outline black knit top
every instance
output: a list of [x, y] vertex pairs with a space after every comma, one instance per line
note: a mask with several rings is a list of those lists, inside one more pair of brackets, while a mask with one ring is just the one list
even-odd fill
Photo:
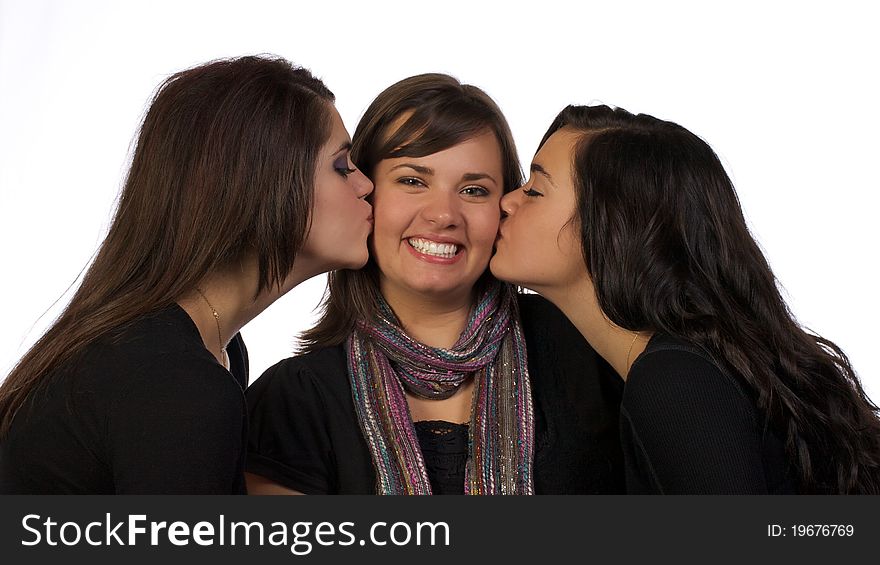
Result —
[[248, 361], [243, 341], [237, 334], [227, 347], [232, 371], [226, 371], [206, 348], [196, 326], [183, 309], [174, 303], [90, 344], [74, 359], [63, 365], [46, 378], [44, 385], [34, 390], [16, 415], [9, 432], [0, 445], [0, 494], [245, 494], [243, 475], [247, 418], [243, 388], [247, 385]]
[[729, 374], [706, 354], [692, 344], [661, 334], [653, 336], [644, 352], [634, 361], [627, 379], [621, 409], [621, 433], [626, 465], [627, 492], [634, 494], [779, 494], [796, 493], [796, 485], [779, 436], [765, 422], [741, 377]]

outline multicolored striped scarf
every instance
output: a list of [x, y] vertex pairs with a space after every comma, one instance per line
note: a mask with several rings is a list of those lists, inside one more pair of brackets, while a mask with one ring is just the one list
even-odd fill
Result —
[[368, 444], [376, 471], [378, 494], [432, 494], [420, 447], [408, 408], [405, 391], [429, 399], [447, 399], [471, 374], [475, 380], [469, 431], [469, 455], [465, 472], [465, 494], [533, 494], [532, 466], [534, 438], [534, 423], [525, 344], [514, 291], [509, 285], [494, 282], [480, 298], [470, 314], [467, 326], [451, 349], [429, 347], [408, 336], [384, 299], [380, 301], [378, 318], [371, 323], [361, 322], [348, 340], [348, 361], [354, 402], [362, 430]]

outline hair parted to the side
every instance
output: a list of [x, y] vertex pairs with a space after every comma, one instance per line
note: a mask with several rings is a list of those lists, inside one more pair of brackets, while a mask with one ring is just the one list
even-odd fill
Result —
[[702, 139], [675, 123], [604, 106], [568, 106], [556, 117], [541, 145], [558, 129], [567, 128], [583, 133], [573, 152], [573, 176], [577, 197], [577, 216], [585, 262], [602, 310], [614, 324], [629, 330], [667, 333], [696, 344], [747, 383], [766, 422], [780, 433], [804, 493], [880, 493], [880, 423], [877, 406], [867, 397], [846, 355], [834, 343], [801, 328], [785, 303], [768, 262], [748, 230], [734, 187], [717, 155]]
[[172, 75], [158, 89], [143, 120], [112, 224], [92, 263], [68, 306], [40, 340], [27, 352], [0, 387], [0, 439], [7, 433], [15, 413], [32, 390], [94, 340], [122, 328], [143, 315], [170, 305], [183, 294], [192, 291], [206, 275], [250, 255], [258, 258], [260, 290], [281, 285], [292, 270], [296, 254], [306, 240], [312, 207], [317, 158], [330, 133], [332, 93], [308, 71], [274, 56], [251, 56], [210, 62]]
[[[379, 94], [366, 111], [354, 132], [351, 156], [356, 166], [373, 179], [377, 163], [385, 159], [403, 157], [422, 157], [442, 151], [487, 132], [494, 133], [501, 149], [504, 193], [522, 185], [522, 173], [509, 125], [495, 102], [482, 90], [444, 74], [429, 73], [410, 77], [395, 83]], [[316, 326], [302, 334], [302, 351], [308, 351], [343, 343], [354, 329], [357, 320], [370, 320], [375, 317], [380, 294], [377, 265], [372, 258], [362, 270], [338, 270], [328, 274], [328, 290], [322, 305], [322, 315]]]

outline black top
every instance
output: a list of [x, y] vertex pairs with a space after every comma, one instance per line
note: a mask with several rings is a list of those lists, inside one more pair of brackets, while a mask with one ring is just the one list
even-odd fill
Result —
[[243, 390], [247, 382], [247, 352], [239, 334], [227, 346], [232, 375], [207, 350], [194, 323], [183, 309], [174, 304], [90, 345], [32, 393], [15, 418], [7, 437], [0, 445], [0, 493], [95, 494], [184, 493], [245, 493], [243, 474], [247, 422]]
[[626, 465], [627, 491], [632, 494], [782, 494], [797, 492], [780, 437], [766, 426], [754, 400], [740, 377], [730, 375], [695, 346], [669, 336], [659, 334], [652, 337], [645, 351], [634, 361], [627, 379], [621, 409], [621, 433]]
[[431, 488], [432, 494], [464, 494], [464, 485], [466, 465], [468, 456], [469, 430], [469, 424], [452, 423], [443, 421], [419, 421], [414, 423], [414, 427], [420, 446]]
[[[619, 442], [619, 406], [623, 382], [593, 350], [559, 310], [537, 295], [521, 295], [519, 301], [528, 357], [535, 421], [535, 459], [533, 473], [536, 493], [618, 493], [623, 491], [622, 457]], [[352, 398], [344, 348], [338, 345], [284, 360], [269, 369], [247, 391], [250, 429], [247, 470], [305, 494], [374, 494], [376, 477], [368, 447], [362, 434]], [[429, 464], [432, 485], [442, 485], [441, 492], [463, 490], [463, 472], [455, 477], [456, 488], [449, 487], [456, 451], [467, 428], [450, 425], [458, 438], [451, 438], [440, 457], [428, 456], [437, 464]], [[425, 451], [425, 425], [418, 424], [420, 443]]]

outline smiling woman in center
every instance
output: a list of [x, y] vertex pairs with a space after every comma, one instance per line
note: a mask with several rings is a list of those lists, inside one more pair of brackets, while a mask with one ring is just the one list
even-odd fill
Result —
[[364, 269], [331, 272], [324, 313], [317, 326], [304, 334], [305, 352], [271, 367], [247, 392], [251, 427], [248, 455], [248, 487], [250, 493], [449, 494], [615, 493], [623, 490], [622, 462], [617, 425], [622, 382], [556, 308], [537, 295], [523, 295], [492, 277], [488, 269], [499, 227], [501, 196], [521, 185], [521, 173], [509, 127], [497, 106], [484, 92], [446, 75], [430, 74], [406, 78], [383, 91], [367, 110], [353, 136], [352, 161], [374, 181], [371, 259]]

